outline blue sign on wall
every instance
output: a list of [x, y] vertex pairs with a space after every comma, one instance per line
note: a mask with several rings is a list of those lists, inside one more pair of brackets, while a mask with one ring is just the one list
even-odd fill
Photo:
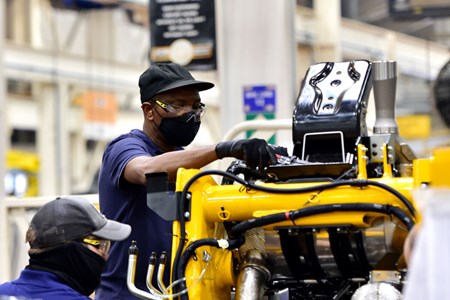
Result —
[[269, 85], [264, 86], [245, 86], [243, 91], [244, 103], [244, 110], [245, 114], [266, 113], [275, 113], [275, 109], [276, 107], [275, 103], [276, 95], [275, 86]]

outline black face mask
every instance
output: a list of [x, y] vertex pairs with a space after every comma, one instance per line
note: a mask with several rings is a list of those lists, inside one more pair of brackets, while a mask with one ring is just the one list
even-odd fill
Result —
[[54, 274], [60, 278], [68, 285], [82, 294], [87, 296], [91, 295], [98, 286], [100, 282], [102, 272], [106, 261], [100, 256], [79, 243], [73, 242], [50, 251], [38, 254], [30, 254], [28, 269], [41, 270], [49, 272]]
[[158, 128], [167, 140], [172, 146], [186, 146], [190, 144], [194, 139], [199, 129], [201, 122], [195, 120], [195, 112], [190, 112], [178, 117], [168, 118], [163, 118]]

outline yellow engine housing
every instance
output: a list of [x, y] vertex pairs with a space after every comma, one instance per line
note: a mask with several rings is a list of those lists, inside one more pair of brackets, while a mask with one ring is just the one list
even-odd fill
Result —
[[[250, 190], [239, 184], [227, 185], [218, 185], [211, 175], [200, 178], [191, 185], [190, 220], [185, 222], [186, 241], [184, 245], [187, 246], [194, 241], [206, 238], [227, 239], [227, 233], [224, 227], [224, 222], [239, 222], [267, 215], [294, 210], [307, 207], [331, 204], [356, 203], [371, 203], [392, 205], [407, 211], [406, 206], [393, 195], [377, 187], [370, 186], [366, 187], [342, 186], [327, 190], [304, 193], [273, 194], [256, 190]], [[185, 272], [190, 299], [208, 299], [213, 295], [215, 299], [230, 299], [230, 292], [235, 285], [236, 277], [233, 251], [208, 246], [204, 246], [197, 249], [195, 256], [188, 263]], [[450, 186], [450, 180], [445, 174], [444, 170], [450, 168], [450, 148], [437, 150], [431, 159], [419, 159], [413, 162], [413, 177], [393, 177], [388, 174], [373, 180], [388, 185], [400, 193], [414, 204], [412, 197], [412, 189], [423, 188], [432, 188], [442, 186]], [[348, 212], [333, 212], [305, 217], [294, 221], [296, 226], [312, 226], [316, 227], [345, 224], [360, 228], [368, 228], [383, 215], [373, 212], [352, 211]], [[176, 190], [181, 192], [189, 180], [201, 171], [195, 170], [180, 169], [178, 173]], [[301, 183], [258, 183], [264, 186], [280, 189], [289, 189], [309, 187], [324, 183], [322, 182]], [[173, 228], [174, 233], [172, 257], [174, 258], [179, 242], [180, 223], [176, 221]], [[271, 231], [278, 227], [295, 225], [289, 220], [263, 227], [265, 231]], [[366, 172], [364, 163], [358, 165], [358, 178], [364, 178]], [[200, 258], [204, 250], [211, 255], [212, 259], [207, 263]], [[412, 218], [416, 223], [421, 219], [419, 214]], [[362, 152], [358, 161], [364, 161]], [[373, 231], [369, 234], [377, 235], [377, 231]], [[203, 269], [206, 269], [205, 275], [201, 276]]]

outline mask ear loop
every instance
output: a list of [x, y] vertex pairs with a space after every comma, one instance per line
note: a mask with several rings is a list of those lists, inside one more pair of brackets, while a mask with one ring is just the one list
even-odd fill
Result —
[[[157, 110], [155, 105], [151, 104], [152, 106], [151, 110], [153, 111], [159, 116], [160, 120], [164, 119], [161, 115]], [[155, 121], [155, 118], [154, 117], [148, 120], [150, 121], [154, 124], [156, 128], [159, 128], [160, 124], [159, 126]], [[149, 117], [147, 116], [146, 116], [147, 118]]]

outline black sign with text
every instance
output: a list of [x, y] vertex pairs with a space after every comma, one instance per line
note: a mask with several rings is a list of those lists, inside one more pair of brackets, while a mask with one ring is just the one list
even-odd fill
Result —
[[150, 0], [149, 10], [150, 26], [150, 50], [149, 57], [151, 63], [166, 62], [174, 62], [184, 66], [190, 70], [212, 70], [216, 69], [216, 55], [215, 12], [214, 0], [199, 0], [195, 1], [183, 0]]

